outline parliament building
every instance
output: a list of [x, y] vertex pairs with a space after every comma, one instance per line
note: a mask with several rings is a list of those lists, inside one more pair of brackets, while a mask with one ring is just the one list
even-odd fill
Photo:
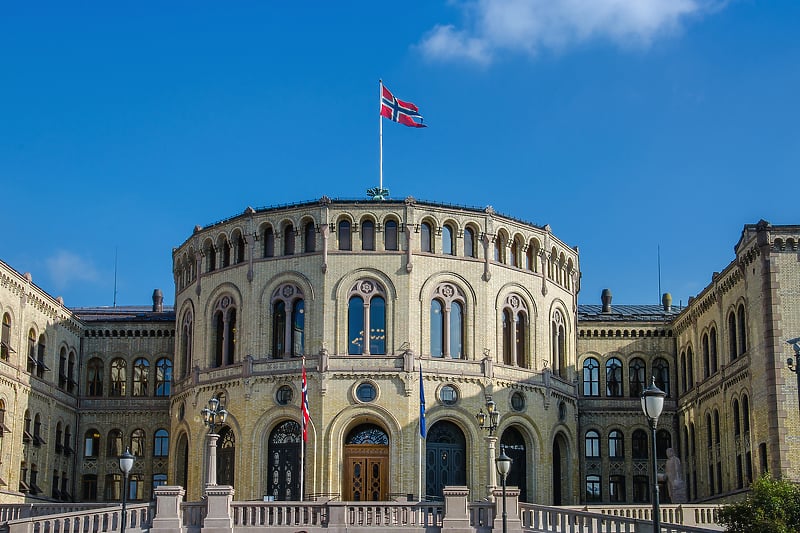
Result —
[[[513, 461], [507, 484], [519, 487], [521, 501], [558, 505], [649, 502], [652, 481], [650, 431], [639, 397], [652, 380], [667, 394], [656, 437], [657, 468], [665, 473], [668, 448], [680, 459], [688, 502], [709, 502], [733, 499], [765, 472], [800, 482], [800, 415], [793, 346], [785, 341], [800, 336], [800, 226], [746, 225], [734, 247], [735, 259], [709, 276], [709, 285], [679, 308], [666, 293], [660, 305], [626, 305], [613, 302], [610, 289], [597, 296], [597, 304], [578, 304], [581, 274], [577, 243], [564, 243], [550, 229], [493, 212], [419, 200], [334, 200], [324, 197], [318, 201], [261, 209], [251, 209], [204, 228], [199, 226], [173, 252], [174, 306], [164, 306], [161, 290], [154, 290], [151, 306], [73, 308], [39, 288], [31, 277], [0, 261], [0, 502], [118, 501], [123, 491], [118, 458], [127, 448], [136, 457], [126, 495], [133, 500], [150, 500], [154, 486], [184, 485], [187, 500], [200, 500], [209, 471], [208, 432], [200, 411], [215, 397], [229, 414], [217, 431], [216, 474], [218, 484], [234, 486], [236, 500], [333, 498], [347, 500], [437, 499], [445, 486], [467, 486], [472, 500], [485, 499], [498, 483], [493, 462], [502, 449]], [[306, 373], [310, 421], [303, 441], [302, 371]], [[481, 426], [476, 414], [496, 412]]]

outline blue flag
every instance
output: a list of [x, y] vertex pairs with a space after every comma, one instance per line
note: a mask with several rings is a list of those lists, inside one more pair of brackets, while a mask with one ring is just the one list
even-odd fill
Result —
[[426, 430], [425, 407], [425, 400], [423, 380], [422, 371], [422, 367], [420, 363], [420, 435], [422, 439], [426, 439]]

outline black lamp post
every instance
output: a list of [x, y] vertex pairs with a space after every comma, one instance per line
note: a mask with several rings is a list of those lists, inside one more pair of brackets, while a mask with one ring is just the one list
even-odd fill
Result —
[[798, 391], [798, 400], [800, 404], [800, 337], [785, 341], [793, 347], [795, 353], [794, 360], [791, 357], [787, 359], [787, 364], [790, 370], [797, 375]]
[[658, 419], [662, 411], [666, 393], [658, 388], [655, 384], [655, 379], [653, 376], [651, 384], [643, 392], [641, 398], [642, 409], [651, 427], [652, 451], [653, 494], [653, 533], [660, 533], [660, 524], [659, 491], [657, 474], [657, 459], [656, 430]]
[[501, 448], [501, 455], [495, 459], [497, 471], [501, 477], [502, 491], [502, 532], [507, 533], [507, 520], [506, 497], [506, 479], [511, 467], [512, 459], [506, 455], [502, 445]]
[[209, 428], [208, 439], [208, 448], [209, 456], [208, 460], [207, 485], [217, 485], [216, 468], [216, 443], [219, 437], [217, 433], [217, 428], [223, 425], [227, 418], [228, 412], [221, 404], [219, 398], [213, 397], [208, 401], [208, 406], [200, 411], [203, 418], [204, 425]]
[[134, 464], [135, 458], [130, 452], [128, 448], [119, 458], [119, 467], [123, 474], [122, 493], [122, 504], [120, 533], [125, 533], [127, 519], [126, 514], [127, 492], [127, 486], [128, 476]]
[[482, 407], [476, 415], [476, 418], [479, 424], [480, 428], [488, 430], [490, 436], [493, 435], [498, 426], [499, 418], [500, 414], [496, 407], [496, 403], [489, 397], [486, 402], [486, 407], [487, 411], [485, 414]]

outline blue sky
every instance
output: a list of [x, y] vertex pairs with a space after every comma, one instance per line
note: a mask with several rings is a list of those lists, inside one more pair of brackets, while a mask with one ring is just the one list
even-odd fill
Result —
[[797, 197], [800, 156], [800, 2], [785, 0], [519, 0], [372, 2], [7, 2], [0, 6], [0, 185], [4, 225], [0, 257], [70, 306], [112, 305], [117, 253], [117, 304], [148, 304], [155, 286], [174, 301], [170, 251], [190, 236], [193, 228], [257, 207], [329, 197], [358, 198], [378, 182], [378, 81], [381, 77], [397, 97], [417, 103], [429, 128], [419, 129], [384, 123], [384, 183], [393, 198], [407, 197], [484, 207], [551, 228], [558, 237], [581, 250], [582, 303], [598, 303], [602, 287], [612, 288], [615, 303], [658, 303], [658, 247], [663, 291], [671, 291], [676, 304], [699, 292], [731, 259], [743, 225], [765, 219], [775, 224], [800, 223]]

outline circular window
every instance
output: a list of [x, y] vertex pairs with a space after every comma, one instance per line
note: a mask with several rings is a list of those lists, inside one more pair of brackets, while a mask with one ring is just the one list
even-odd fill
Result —
[[276, 400], [279, 405], [287, 405], [291, 403], [293, 399], [293, 389], [288, 385], [282, 385], [277, 391], [276, 396]]
[[367, 382], [363, 382], [357, 386], [355, 393], [358, 401], [366, 403], [374, 401], [377, 397], [377, 390], [374, 384]]
[[523, 411], [525, 408], [525, 395], [519, 391], [515, 391], [511, 396], [511, 406], [514, 411]]
[[454, 386], [450, 385], [445, 385], [440, 388], [439, 393], [439, 398], [442, 404], [449, 406], [455, 405], [458, 402], [459, 396], [458, 390]]

